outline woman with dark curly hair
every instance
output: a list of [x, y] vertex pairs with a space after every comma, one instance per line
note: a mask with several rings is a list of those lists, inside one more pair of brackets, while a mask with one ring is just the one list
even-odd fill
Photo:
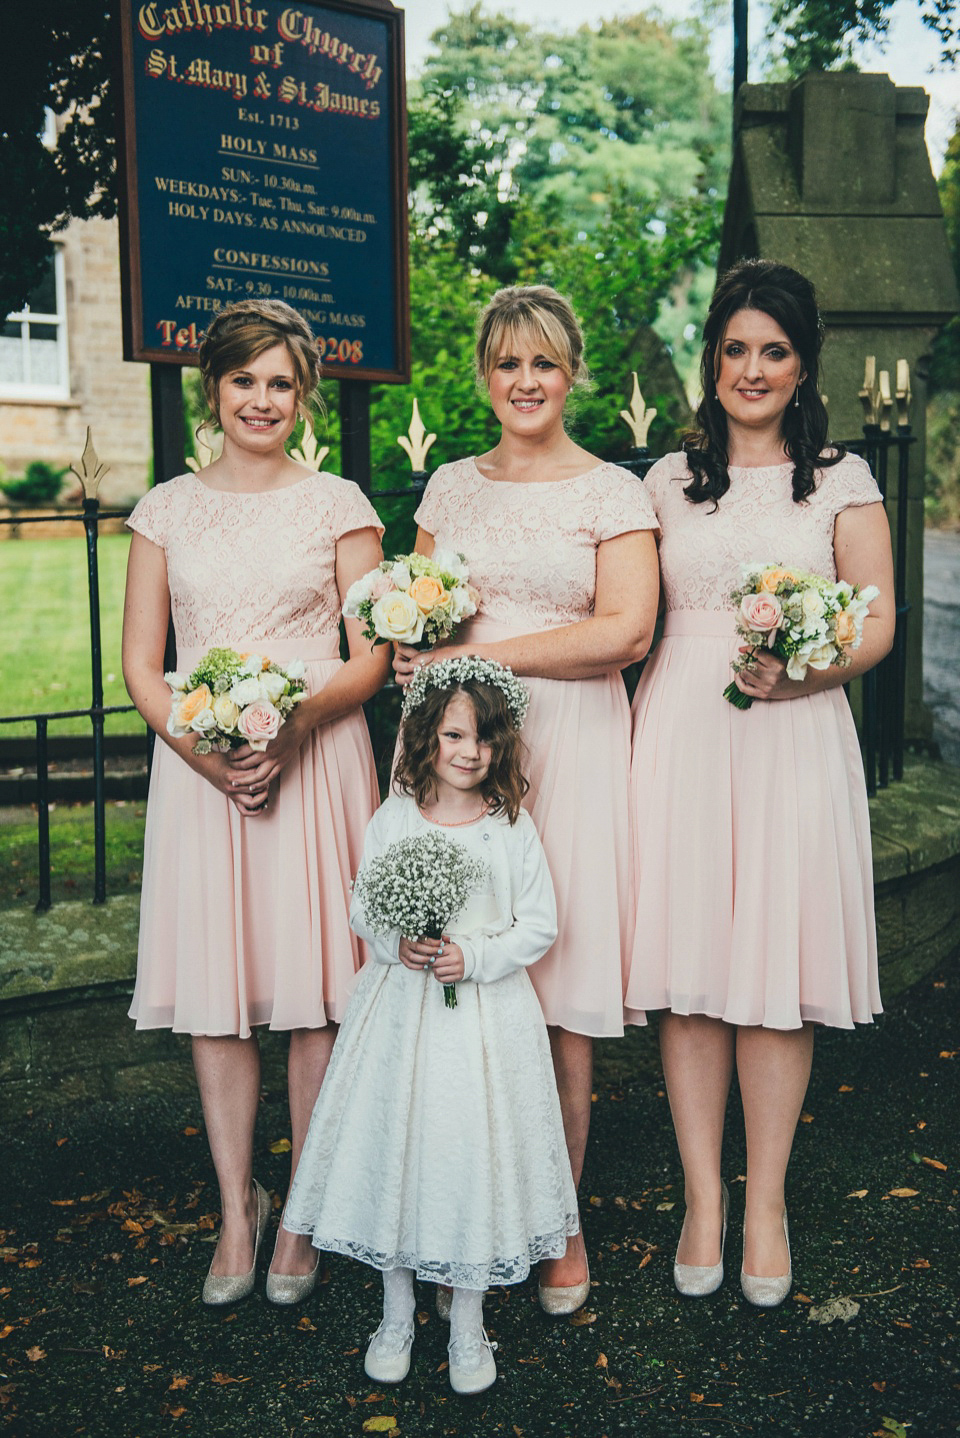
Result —
[[[705, 327], [698, 426], [678, 452], [656, 463], [645, 482], [661, 528], [660, 563], [667, 608], [664, 635], [635, 695], [631, 782], [636, 816], [637, 924], [626, 1002], [629, 1010], [659, 1009], [661, 1052], [685, 1181], [686, 1214], [673, 1271], [677, 1289], [688, 1296], [708, 1295], [722, 1282], [729, 1195], [720, 1175], [724, 1115], [735, 1065], [743, 1107], [748, 1151], [741, 1288], [751, 1304], [773, 1307], [788, 1294], [792, 1273], [784, 1195], [786, 1170], [810, 1070], [815, 1023], [849, 1028], [879, 1012], [869, 819], [858, 742], [842, 685], [879, 662], [891, 647], [894, 627], [893, 562], [882, 498], [865, 462], [828, 443], [826, 412], [818, 391], [821, 326], [811, 282], [785, 265], [755, 259], [734, 267], [718, 284]], [[788, 677], [783, 660], [760, 651], [736, 674], [736, 685], [755, 702], [744, 712], [722, 697], [740, 648], [730, 598], [745, 564], [783, 564], [879, 590], [849, 666], [808, 670], [802, 682]]]

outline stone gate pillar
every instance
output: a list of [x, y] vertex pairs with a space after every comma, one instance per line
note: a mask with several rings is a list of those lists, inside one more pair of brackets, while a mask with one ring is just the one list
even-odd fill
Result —
[[[812, 278], [829, 335], [822, 356], [832, 436], [846, 441], [862, 434], [863, 412], [858, 399], [867, 354], [894, 379], [899, 358], [909, 362], [913, 397], [909, 419], [917, 442], [912, 447], [908, 490], [907, 597], [911, 604], [908, 629], [906, 733], [910, 737], [924, 736], [929, 727], [922, 705], [923, 492], [925, 461], [926, 374], [930, 348], [937, 331], [958, 309], [958, 296], [940, 203], [923, 136], [929, 98], [921, 88], [896, 87], [886, 74], [812, 73], [791, 84], [744, 85], [739, 92], [735, 117], [735, 144], [720, 257], [721, 271], [740, 258], [763, 257], [789, 264]], [[895, 522], [897, 477], [890, 475], [888, 513]]]

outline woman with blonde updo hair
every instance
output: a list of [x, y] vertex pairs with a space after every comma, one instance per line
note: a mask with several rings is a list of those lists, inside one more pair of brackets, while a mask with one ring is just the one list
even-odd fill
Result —
[[[349, 925], [350, 882], [359, 862], [365, 828], [380, 798], [362, 705], [383, 683], [386, 660], [363, 639], [356, 621], [346, 621], [349, 659], [340, 661], [341, 602], [350, 584], [380, 561], [382, 528], [371, 505], [354, 484], [296, 463], [283, 448], [320, 379], [318, 348], [307, 322], [282, 301], [249, 301], [230, 306], [214, 318], [199, 348], [200, 374], [211, 418], [223, 431], [222, 455], [200, 473], [182, 475], [149, 491], [133, 511], [123, 634], [123, 671], [132, 700], [157, 736], [147, 815], [137, 981], [131, 1011], [139, 1029], [166, 1028], [189, 1034], [221, 1200], [222, 1230], [202, 1295], [207, 1304], [232, 1304], [253, 1290], [258, 1249], [268, 1224], [271, 1200], [252, 1176], [253, 1133], [261, 1086], [257, 1026], [290, 1031], [289, 1086], [293, 1175], [360, 955]], [[303, 661], [308, 695], [265, 748], [196, 754], [197, 733], [180, 739], [166, 733], [172, 693], [164, 678], [164, 649], [171, 610], [176, 635], [178, 672], [186, 677], [209, 648], [223, 646], [285, 664]], [[267, 1281], [267, 1298], [289, 1304], [307, 1296], [315, 1284], [316, 1262], [309, 1240], [281, 1229]]]
[[[581, 328], [567, 299], [545, 285], [499, 290], [479, 318], [476, 367], [501, 427], [500, 441], [486, 454], [441, 466], [431, 478], [418, 511], [418, 551], [430, 555], [435, 545], [465, 554], [482, 608], [437, 655], [475, 654], [509, 665], [530, 687], [531, 701], [524, 729], [530, 789], [525, 801], [542, 839], [558, 898], [559, 938], [530, 972], [548, 1025], [572, 1171], [579, 1184], [590, 1118], [593, 1038], [623, 1034], [624, 981], [631, 900], [630, 825], [625, 782], [629, 764], [629, 710], [619, 670], [647, 654], [657, 610], [656, 518], [636, 477], [582, 449], [565, 431], [564, 412], [569, 390], [586, 379]], [[589, 1275], [582, 1235], [571, 1237], [565, 1256], [540, 1265], [540, 1300], [548, 1313], [571, 1313], [586, 1300]], [[406, 683], [424, 656], [401, 646], [394, 661], [398, 682]]]

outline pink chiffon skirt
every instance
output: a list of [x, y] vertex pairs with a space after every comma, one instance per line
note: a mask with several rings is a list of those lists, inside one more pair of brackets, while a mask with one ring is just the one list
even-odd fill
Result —
[[[627, 782], [630, 739], [629, 705], [619, 673], [585, 680], [565, 681], [523, 677], [532, 695], [523, 731], [526, 776], [531, 784], [525, 802], [542, 840], [556, 894], [559, 926], [557, 942], [529, 971], [547, 1024], [597, 1038], [623, 1035], [623, 999], [633, 898]], [[458, 645], [496, 641], [519, 633], [481, 615], [463, 625], [455, 640]]]
[[667, 614], [663, 637], [635, 695], [631, 788], [635, 814], [636, 928], [626, 995], [627, 1010], [656, 1009], [715, 1016], [730, 1023], [794, 1030], [806, 1020], [847, 1028], [880, 1012], [869, 816], [861, 756], [849, 705], [841, 688], [791, 700], [759, 702], [742, 712], [722, 698], [739, 645], [731, 616], [713, 611], [675, 611]]
[[[248, 1036], [256, 1024], [280, 1030], [320, 1027], [340, 1020], [364, 953], [348, 923], [350, 885], [360, 861], [365, 828], [379, 801], [372, 751], [362, 710], [317, 727], [271, 787], [267, 812], [245, 820], [226, 797], [205, 781], [161, 741], [156, 745], [148, 800], [137, 978], [130, 1014], [140, 1029], [162, 1027], [193, 1034]], [[337, 636], [307, 640], [236, 640], [237, 647], [267, 654], [276, 661], [304, 659], [309, 693], [316, 693], [340, 668]], [[206, 650], [179, 649], [179, 669], [191, 668]]]

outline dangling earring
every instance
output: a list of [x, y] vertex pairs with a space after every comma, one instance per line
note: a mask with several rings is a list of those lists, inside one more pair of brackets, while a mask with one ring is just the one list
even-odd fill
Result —
[[794, 405], [799, 408], [800, 406], [800, 386], [803, 382], [801, 380], [797, 385], [795, 392]]

